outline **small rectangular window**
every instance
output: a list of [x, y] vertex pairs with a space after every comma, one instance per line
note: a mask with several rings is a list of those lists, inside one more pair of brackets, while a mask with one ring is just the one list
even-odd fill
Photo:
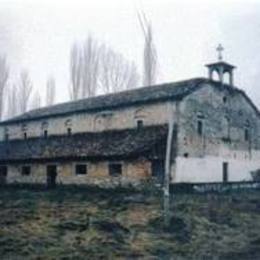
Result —
[[244, 139], [245, 141], [249, 141], [249, 130], [247, 127], [244, 132]]
[[87, 173], [87, 165], [85, 164], [76, 164], [75, 169], [76, 176], [77, 175], [86, 175]]
[[198, 120], [197, 125], [197, 133], [201, 136], [203, 133], [203, 122], [200, 120]]
[[22, 176], [29, 176], [31, 173], [31, 167], [29, 166], [22, 166], [21, 172]]
[[43, 134], [44, 138], [47, 138], [48, 136], [48, 131], [46, 130], [44, 130]]
[[3, 176], [1, 177], [6, 177], [7, 175], [7, 166], [5, 165], [0, 165], [0, 177]]
[[72, 132], [71, 128], [67, 128], [67, 132], [68, 136], [71, 136]]
[[6, 165], [0, 165], [0, 185], [6, 184], [7, 178], [8, 169]]
[[222, 176], [223, 182], [227, 183], [225, 182], [228, 182], [228, 162], [223, 162], [222, 168], [223, 174], [223, 178]]
[[25, 141], [27, 138], [27, 134], [28, 133], [24, 132], [24, 137]]
[[109, 166], [109, 175], [114, 177], [118, 177], [118, 176], [122, 175], [122, 164], [120, 163], [110, 163]]
[[137, 128], [139, 129], [143, 127], [143, 120], [137, 120]]

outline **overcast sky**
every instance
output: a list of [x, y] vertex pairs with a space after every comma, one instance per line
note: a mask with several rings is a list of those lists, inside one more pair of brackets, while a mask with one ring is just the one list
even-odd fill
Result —
[[91, 33], [99, 40], [105, 42], [131, 60], [135, 61], [141, 73], [142, 69], [143, 42], [142, 33], [136, 15], [136, 10], [142, 8], [152, 22], [159, 60], [159, 76], [158, 83], [173, 81], [195, 77], [208, 76], [204, 65], [217, 59], [215, 48], [220, 42], [225, 47], [224, 59], [237, 67], [235, 74], [235, 85], [245, 90], [255, 103], [260, 107], [260, 88], [259, 84], [260, 60], [260, 0], [203, 0], [178, 0], [130, 0], [86, 1], [73, 0], [69, 1], [59, 0], [0, 0], [0, 54], [6, 54], [9, 62], [13, 81], [23, 67], [28, 69], [34, 85], [44, 97], [47, 75], [52, 75], [56, 78], [58, 102], [68, 100], [69, 68], [69, 55], [71, 45], [76, 41], [80, 43]]

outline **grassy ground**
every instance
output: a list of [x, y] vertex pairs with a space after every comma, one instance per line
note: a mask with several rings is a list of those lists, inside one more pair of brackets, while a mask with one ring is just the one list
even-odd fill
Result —
[[60, 188], [50, 191], [38, 191], [22, 188], [0, 188], [0, 259], [131, 259], [135, 258], [146, 259], [213, 259], [260, 259], [260, 191], [247, 191], [225, 194], [177, 194], [171, 201], [171, 211], [170, 225], [166, 228], [163, 223], [160, 196], [156, 195], [135, 193], [123, 190], [108, 191], [93, 189]]

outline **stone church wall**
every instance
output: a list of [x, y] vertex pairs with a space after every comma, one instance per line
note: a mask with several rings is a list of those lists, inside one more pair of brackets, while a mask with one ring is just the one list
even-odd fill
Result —
[[[180, 107], [180, 114], [178, 138], [178, 151], [176, 161], [176, 166], [172, 174], [172, 182], [223, 182], [223, 163], [228, 163], [228, 181], [235, 181], [252, 180], [251, 172], [260, 168], [260, 132], [259, 117], [256, 112], [243, 96], [239, 94], [216, 89], [207, 85], [187, 97], [182, 103]], [[202, 121], [202, 134], [198, 133], [198, 121]], [[245, 139], [245, 129], [248, 128], [248, 140]]]
[[[242, 181], [251, 179], [251, 172], [260, 169], [260, 121], [259, 116], [243, 95], [235, 91], [216, 88], [206, 83], [204, 86], [184, 98], [183, 102], [163, 102], [155, 104], [129, 107], [96, 113], [86, 113], [78, 114], [68, 117], [60, 117], [32, 122], [28, 122], [25, 126], [21, 124], [10, 126], [8, 130], [10, 139], [23, 138], [23, 128], [26, 128], [27, 137], [41, 136], [44, 126], [48, 131], [48, 135], [66, 134], [67, 128], [71, 127], [72, 133], [83, 132], [98, 132], [106, 130], [132, 128], [137, 127], [137, 120], [143, 120], [144, 125], [157, 125], [167, 123], [170, 112], [178, 128], [177, 141], [174, 145], [171, 182], [223, 182], [223, 164], [226, 163], [228, 168], [228, 181]], [[59, 164], [57, 183], [79, 183], [120, 182], [137, 181], [151, 176], [151, 164], [146, 161], [124, 162], [121, 178], [110, 177], [108, 173], [108, 162], [101, 161], [96, 163], [88, 163], [88, 174], [84, 176], [76, 176], [74, 172], [74, 165], [70, 163]], [[35, 163], [32, 167], [32, 176], [21, 176], [18, 166], [10, 166], [8, 182], [33, 182], [46, 183], [46, 165]], [[201, 122], [201, 132], [199, 132], [198, 122]], [[3, 139], [4, 133], [3, 128], [0, 128]], [[247, 138], [245, 136], [245, 129], [248, 129]]]
[[[133, 106], [112, 110], [105, 110], [101, 112], [91, 113], [80, 113], [69, 116], [54, 117], [42, 120], [31, 121], [24, 123], [13, 124], [7, 127], [9, 139], [23, 139], [25, 131], [27, 135], [27, 138], [34, 137], [38, 137], [43, 135], [44, 130], [48, 130], [48, 135], [61, 135], [67, 134], [68, 128], [71, 128], [72, 133], [89, 132], [98, 132], [106, 130], [133, 128], [137, 126], [137, 121], [142, 120], [144, 125], [152, 125], [165, 124], [167, 120], [166, 102], [159, 103], [140, 106]], [[0, 128], [0, 140], [3, 140], [5, 135], [4, 133], [5, 129], [2, 125]]]

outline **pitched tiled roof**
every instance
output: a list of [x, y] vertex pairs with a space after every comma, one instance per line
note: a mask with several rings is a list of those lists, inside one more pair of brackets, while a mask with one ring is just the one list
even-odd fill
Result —
[[150, 157], [153, 154], [157, 156], [162, 156], [162, 151], [157, 150], [164, 149], [166, 141], [167, 131], [167, 126], [162, 125], [160, 126], [154, 126], [144, 127], [140, 129], [130, 129], [113, 131], [109, 131], [97, 133], [87, 133], [75, 134], [71, 136], [50, 136], [47, 138], [32, 138], [25, 140], [12, 140], [0, 142], [0, 163], [20, 161], [64, 160], [73, 159], [84, 159], [128, 157], [136, 157], [142, 155]]
[[164, 100], [173, 100], [171, 101], [179, 100], [196, 90], [204, 84], [208, 83], [218, 88], [224, 88], [231, 92], [236, 92], [242, 94], [252, 106], [259, 116], [260, 115], [259, 111], [245, 92], [235, 87], [215, 81], [204, 78], [196, 78], [177, 82], [139, 88], [106, 95], [102, 95], [90, 98], [83, 99], [75, 101], [58, 104], [56, 105], [33, 110], [0, 123], [2, 125], [39, 119], [64, 115], [69, 114], [85, 112], [98, 111], [131, 105], [149, 103]]
[[138, 88], [130, 90], [106, 95], [102, 95], [90, 98], [83, 99], [75, 101], [63, 103], [48, 107], [44, 107], [39, 109], [33, 110], [21, 115], [0, 123], [1, 124], [23, 121], [38, 119], [52, 116], [56, 116], [78, 112], [95, 111], [136, 104], [140, 103], [144, 103], [167, 99], [177, 100], [181, 98], [191, 92], [203, 79], [197, 78], [173, 83], [164, 84], [146, 87]]

